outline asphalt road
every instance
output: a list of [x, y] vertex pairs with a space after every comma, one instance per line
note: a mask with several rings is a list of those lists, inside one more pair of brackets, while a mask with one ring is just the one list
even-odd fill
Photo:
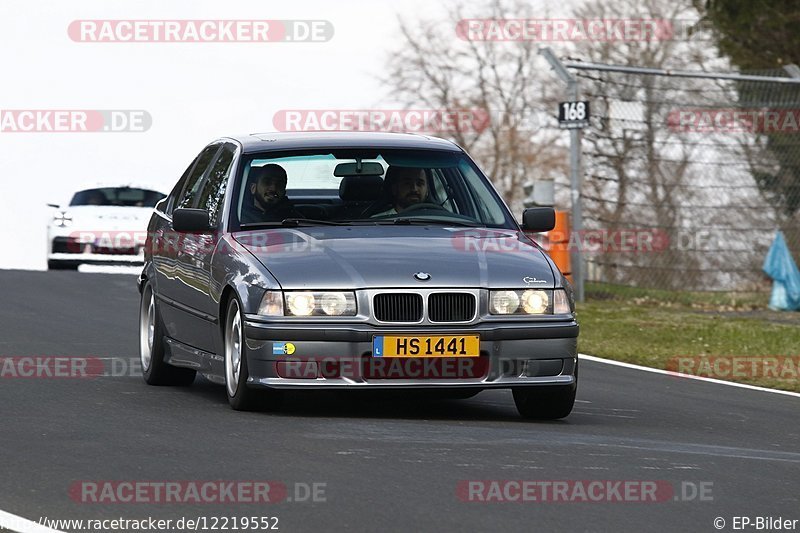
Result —
[[[717, 385], [583, 361], [576, 409], [566, 421], [535, 423], [519, 420], [509, 391], [486, 391], [469, 400], [424, 400], [416, 398], [344, 397], [332, 393], [292, 395], [281, 413], [245, 413], [229, 410], [223, 388], [199, 378], [191, 388], [148, 387], [134, 369], [116, 368], [117, 376], [76, 379], [0, 377], [0, 510], [37, 521], [41, 517], [75, 519], [278, 516], [279, 531], [715, 531], [714, 518], [723, 517], [730, 532], [733, 516], [800, 518], [800, 398]], [[69, 356], [130, 359], [138, 355], [137, 322], [138, 296], [132, 275], [0, 271], [0, 356]], [[293, 500], [305, 495], [304, 484], [324, 484], [324, 500], [250, 504], [90, 503], [69, 493], [75, 483], [111, 481], [205, 481], [269, 480], [286, 484]], [[457, 496], [457, 485], [464, 480], [571, 481], [572, 485], [599, 480], [669, 483], [676, 494], [661, 502], [466, 502]], [[702, 483], [707, 493], [691, 495]]]

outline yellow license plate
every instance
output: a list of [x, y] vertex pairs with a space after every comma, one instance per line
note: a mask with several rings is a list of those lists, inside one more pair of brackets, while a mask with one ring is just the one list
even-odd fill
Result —
[[480, 350], [480, 335], [465, 335], [463, 336], [374, 336], [373, 341], [373, 357], [478, 357]]

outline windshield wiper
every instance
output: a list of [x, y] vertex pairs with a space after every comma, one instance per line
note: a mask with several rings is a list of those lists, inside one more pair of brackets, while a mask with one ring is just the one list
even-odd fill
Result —
[[394, 219], [388, 222], [395, 225], [424, 225], [433, 224], [449, 226], [483, 227], [483, 225], [477, 223], [465, 221], [420, 217], [403, 217]]
[[319, 225], [334, 226], [347, 225], [341, 222], [321, 220], [316, 219], [300, 218], [287, 218], [282, 221], [280, 225], [287, 226], [298, 226], [305, 225], [314, 226]]
[[246, 229], [257, 227], [272, 226], [290, 227], [307, 226], [349, 226], [388, 225], [436, 225], [470, 227], [486, 227], [481, 224], [467, 221], [420, 217], [403, 217], [401, 218], [379, 219], [357, 219], [351, 220], [331, 221], [302, 218], [288, 218], [281, 221], [269, 221], [248, 223], [240, 224], [241, 228]]
[[270, 226], [297, 227], [298, 226], [320, 226], [318, 225], [334, 226], [347, 225], [340, 222], [301, 218], [288, 218], [281, 221], [268, 221], [239, 224], [243, 228], [248, 228]]

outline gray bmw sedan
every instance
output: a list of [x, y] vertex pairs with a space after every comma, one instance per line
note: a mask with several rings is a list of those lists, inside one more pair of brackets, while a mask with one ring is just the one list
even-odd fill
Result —
[[578, 376], [577, 342], [578, 331], [571, 288], [565, 277], [528, 234], [553, 229], [555, 212], [549, 208], [527, 209], [519, 225], [485, 175], [462, 149], [449, 141], [418, 135], [382, 133], [270, 133], [218, 139], [204, 148], [188, 167], [170, 193], [157, 207], [149, 223], [144, 267], [138, 281], [141, 298], [139, 321], [141, 362], [145, 381], [152, 385], [188, 385], [198, 373], [224, 386], [233, 409], [277, 408], [286, 389], [431, 389], [463, 399], [489, 388], [511, 388], [519, 413], [526, 418], [553, 419], [568, 416], [574, 404]]

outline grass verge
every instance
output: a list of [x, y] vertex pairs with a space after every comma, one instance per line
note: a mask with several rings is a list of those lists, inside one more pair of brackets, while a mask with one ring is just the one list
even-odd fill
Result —
[[586, 284], [586, 302], [578, 305], [578, 318], [580, 323], [579, 352], [630, 363], [773, 388], [800, 392], [800, 312], [775, 312], [766, 309], [768, 294], [682, 293], [646, 290], [605, 285]]

